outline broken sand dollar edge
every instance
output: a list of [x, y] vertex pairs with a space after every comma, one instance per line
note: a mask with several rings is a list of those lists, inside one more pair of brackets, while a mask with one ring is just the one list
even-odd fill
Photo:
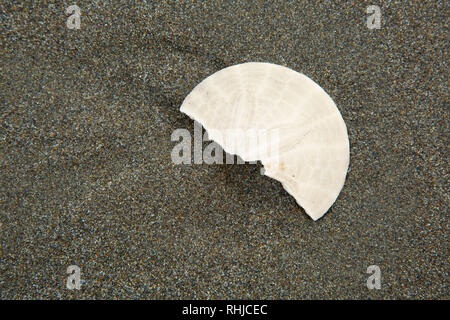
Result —
[[[260, 160], [264, 167], [264, 174], [281, 182], [285, 190], [294, 197], [297, 202], [313, 220], [317, 220], [325, 214], [336, 200], [344, 184], [349, 164], [349, 142], [345, 123], [337, 107], [329, 95], [317, 84], [307, 76], [284, 66], [260, 62], [249, 62], [228, 67], [214, 73], [198, 84], [184, 99], [180, 111], [202, 124], [208, 134], [209, 138], [219, 144], [226, 152], [239, 155], [245, 161]], [[236, 141], [230, 138], [229, 132], [238, 132], [239, 139], [246, 142], [246, 147], [236, 148]], [[263, 141], [260, 136], [254, 137], [255, 133], [263, 132], [267, 139]], [[255, 141], [259, 143], [256, 147], [248, 142]], [[276, 149], [276, 154], [266, 151]]]

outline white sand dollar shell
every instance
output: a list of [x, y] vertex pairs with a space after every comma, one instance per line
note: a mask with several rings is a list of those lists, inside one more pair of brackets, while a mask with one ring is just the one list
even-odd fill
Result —
[[[216, 141], [227, 152], [238, 155], [246, 161], [260, 160], [264, 166], [266, 175], [280, 181], [285, 189], [289, 192], [312, 219], [317, 220], [325, 214], [337, 198], [344, 184], [349, 164], [349, 143], [346, 126], [340, 113], [330, 96], [317, 84], [306, 76], [288, 68], [274, 64], [251, 62], [228, 67], [213, 74], [197, 85], [185, 99], [180, 110], [203, 125], [210, 139]], [[278, 141], [268, 139], [250, 140], [249, 132], [266, 132], [267, 136], [278, 136]], [[247, 141], [246, 148], [236, 148], [229, 136], [229, 132], [238, 132], [239, 141]], [[261, 152], [261, 148], [274, 151], [276, 145], [277, 153]], [[256, 145], [248, 141], [259, 141]]]

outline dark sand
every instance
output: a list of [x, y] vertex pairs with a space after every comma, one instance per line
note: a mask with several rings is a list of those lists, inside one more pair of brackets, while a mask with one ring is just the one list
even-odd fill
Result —
[[[314, 1], [283, 1], [252, 4], [248, 1], [209, 1], [205, 4], [160, 1], [127, 5], [77, 0], [81, 10], [81, 30], [68, 30], [64, 10], [73, 2], [49, 4], [14, 5], [4, 0], [1, 7], [0, 222], [0, 298], [37, 299], [61, 298], [216, 299], [220, 298], [293, 299], [389, 299], [448, 299], [449, 262], [448, 255], [448, 70], [446, 64], [448, 48], [448, 6], [442, 1], [382, 1], [383, 21], [381, 30], [369, 30], [366, 25], [366, 7], [373, 2], [343, 0], [340, 6]], [[260, 165], [173, 165], [169, 154], [175, 145], [169, 137], [176, 128], [186, 128], [193, 132], [193, 121], [178, 111], [184, 98], [200, 80], [224, 67], [248, 61], [263, 61], [284, 65], [305, 74], [321, 85], [335, 101], [347, 125], [351, 148], [350, 167], [344, 189], [328, 214], [317, 222], [310, 219], [278, 182], [259, 174]], [[66, 289], [66, 268], [73, 263], [81, 268], [83, 283], [80, 292]], [[382, 273], [382, 290], [367, 290], [368, 265], [379, 265]]]

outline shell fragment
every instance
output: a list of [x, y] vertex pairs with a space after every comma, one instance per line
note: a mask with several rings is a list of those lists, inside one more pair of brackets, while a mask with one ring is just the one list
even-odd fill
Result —
[[225, 68], [208, 77], [195, 87], [185, 99], [180, 110], [204, 126], [210, 139], [222, 146], [225, 151], [238, 155], [246, 161], [260, 160], [264, 167], [264, 174], [281, 182], [283, 186], [312, 219], [317, 220], [325, 214], [337, 198], [344, 184], [349, 164], [349, 143], [346, 126], [340, 113], [330, 96], [317, 84], [307, 76], [285, 67], [268, 63], [251, 62]]

